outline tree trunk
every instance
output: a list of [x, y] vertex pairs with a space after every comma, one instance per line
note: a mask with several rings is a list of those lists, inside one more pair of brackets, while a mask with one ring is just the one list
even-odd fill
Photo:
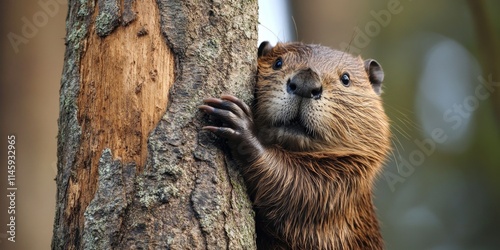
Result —
[[257, 35], [257, 1], [230, 0], [226, 1], [212, 0], [185, 1], [175, 0], [122, 0], [85, 0], [68, 2], [66, 50], [60, 93], [60, 110], [58, 144], [57, 202], [52, 249], [126, 249], [130, 248], [197, 249], [255, 249], [253, 213], [241, 177], [229, 158], [225, 157], [223, 143], [210, 134], [199, 129], [208, 119], [196, 109], [204, 98], [231, 92], [246, 100], [250, 100], [255, 79]]

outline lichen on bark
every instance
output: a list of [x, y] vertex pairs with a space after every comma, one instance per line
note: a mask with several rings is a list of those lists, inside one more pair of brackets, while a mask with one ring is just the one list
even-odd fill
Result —
[[104, 37], [110, 34], [120, 23], [120, 19], [121, 17], [120, 12], [120, 8], [118, 0], [98, 0], [98, 13], [95, 22], [97, 36]]
[[[122, 13], [117, 13], [118, 1], [69, 1], [70, 10], [67, 23], [66, 52], [61, 89], [58, 147], [58, 200], [52, 249], [116, 249], [129, 248], [192, 249], [255, 249], [255, 237], [252, 208], [239, 172], [226, 153], [227, 149], [222, 141], [200, 128], [208, 122], [208, 117], [196, 110], [203, 98], [228, 93], [235, 94], [246, 100], [251, 100], [256, 68], [257, 24], [257, 1], [182, 1], [158, 0], [154, 2], [127, 0], [123, 3]], [[156, 52], [148, 56], [142, 56], [149, 61], [156, 60], [154, 65], [138, 62], [134, 56], [134, 46], [129, 47], [123, 60], [102, 57], [111, 49], [116, 49], [115, 55], [120, 53], [119, 48], [112, 47], [109, 39], [117, 40], [117, 35], [132, 34], [125, 43], [150, 41], [151, 37], [162, 35], [161, 40], [175, 56], [175, 77], [165, 92], [169, 101], [146, 98], [132, 103], [131, 108], [92, 117], [94, 110], [108, 110], [120, 103], [118, 98], [132, 94], [125, 104], [147, 95], [146, 87], [163, 85], [165, 78], [155, 70], [167, 66], [164, 58], [159, 58], [161, 46], [146, 47], [146, 51]], [[145, 2], [157, 4], [158, 8], [153, 11], [161, 27], [140, 23], [151, 8], [144, 8]], [[144, 120], [137, 105], [150, 105], [154, 111], [162, 110], [158, 119]], [[127, 73], [143, 70], [150, 73], [130, 82], [133, 76], [123, 77], [112, 74], [118, 68]], [[129, 128], [116, 137], [118, 132], [111, 121], [121, 125], [142, 124], [142, 129]], [[121, 95], [116, 95], [105, 102], [96, 98], [106, 98], [113, 87], [126, 87]], [[123, 119], [110, 120], [104, 115], [124, 115]], [[127, 142], [130, 136], [142, 137], [136, 144]], [[98, 89], [110, 83], [106, 80], [117, 81], [106, 88]], [[99, 78], [109, 73], [114, 78]]]
[[131, 201], [134, 188], [134, 182], [136, 167], [134, 163], [122, 164], [120, 160], [114, 160], [110, 149], [106, 148], [103, 152], [99, 161], [99, 168], [98, 187], [94, 198], [90, 203], [84, 213], [85, 223], [83, 237], [83, 249], [111, 249], [115, 248], [119, 245], [122, 222], [126, 217], [126, 208]]

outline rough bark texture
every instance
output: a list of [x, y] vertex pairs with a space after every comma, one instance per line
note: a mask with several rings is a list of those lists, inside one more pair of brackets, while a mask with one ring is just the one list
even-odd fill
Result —
[[257, 1], [211, 1], [135, 0], [89, 1], [69, 1], [65, 62], [61, 84], [58, 147], [57, 204], [52, 249], [165, 248], [170, 249], [255, 249], [253, 213], [238, 171], [223, 152], [222, 143], [208, 133], [199, 130], [208, 118], [196, 110], [204, 97], [233, 93], [249, 101], [255, 79], [257, 35]]

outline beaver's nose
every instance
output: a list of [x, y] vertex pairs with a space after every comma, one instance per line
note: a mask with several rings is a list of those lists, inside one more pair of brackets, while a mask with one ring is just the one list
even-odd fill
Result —
[[288, 80], [287, 85], [287, 89], [288, 93], [300, 96], [306, 98], [310, 98], [317, 99], [321, 98], [322, 90], [322, 85], [320, 80], [318, 74], [314, 72], [310, 67], [299, 72], [294, 76]]

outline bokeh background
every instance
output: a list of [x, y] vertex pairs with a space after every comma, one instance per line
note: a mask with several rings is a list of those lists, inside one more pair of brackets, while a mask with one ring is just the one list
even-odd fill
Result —
[[[273, 42], [297, 40], [309, 43], [317, 43], [345, 50], [348, 44], [351, 53], [378, 60], [384, 68], [385, 78], [383, 99], [386, 110], [392, 121], [394, 151], [376, 185], [376, 202], [387, 249], [500, 249], [500, 61], [500, 2], [495, 0], [448, 0], [434, 1], [400, 0], [368, 1], [317, 0], [313, 1], [263, 0], [260, 4], [261, 22], [259, 39]], [[2, 0], [0, 4], [0, 98], [2, 147], [0, 154], [3, 163], [0, 172], [1, 205], [0, 210], [0, 249], [50, 249], [55, 202], [56, 145], [59, 87], [64, 55], [65, 20], [68, 4], [63, 0], [21, 1], [16, 0]], [[16, 244], [7, 241], [6, 165], [7, 137], [11, 133], [16, 136], [17, 176], [16, 217]], [[40, 3], [52, 2], [52, 8]], [[488, 81], [497, 86], [485, 86]]]

